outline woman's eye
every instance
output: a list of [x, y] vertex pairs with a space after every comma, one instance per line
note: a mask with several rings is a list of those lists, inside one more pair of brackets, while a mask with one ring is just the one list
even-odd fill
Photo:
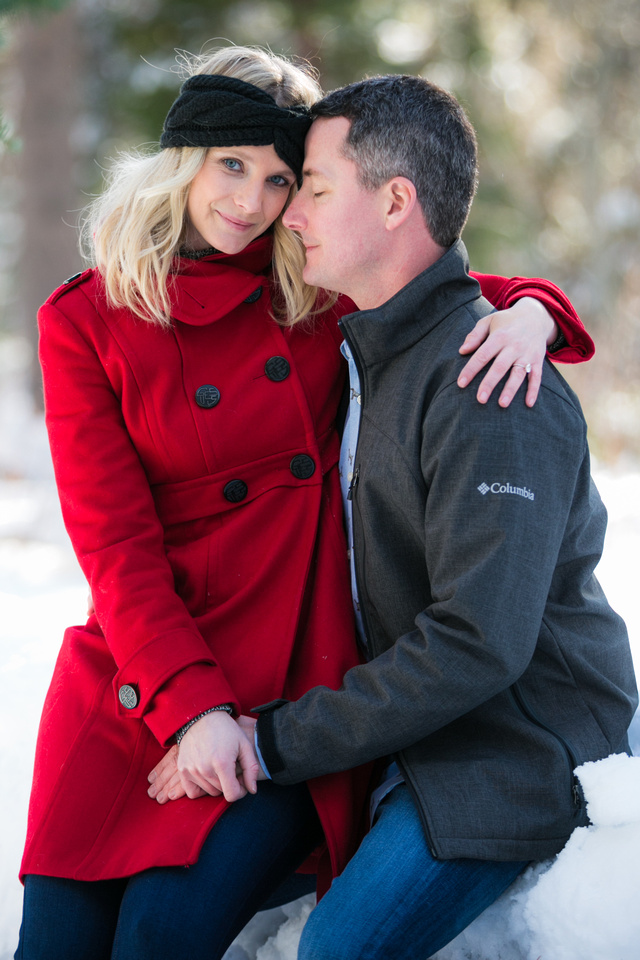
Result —
[[280, 175], [275, 175], [271, 177], [270, 176], [269, 181], [273, 183], [277, 186], [289, 186], [290, 182], [284, 177]]
[[323, 194], [324, 196], [325, 191], [321, 191], [317, 192], [314, 192], [313, 195], [314, 198], [321, 197]]
[[224, 164], [228, 169], [236, 171], [241, 169], [241, 165], [239, 161], [234, 159], [226, 158], [222, 160]]

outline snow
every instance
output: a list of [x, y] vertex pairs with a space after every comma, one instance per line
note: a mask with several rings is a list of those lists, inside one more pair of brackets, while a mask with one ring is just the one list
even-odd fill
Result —
[[[0, 340], [0, 478], [0, 566], [0, 775], [5, 785], [0, 800], [0, 960], [10, 960], [16, 947], [21, 910], [21, 887], [16, 879], [26, 827], [26, 813], [39, 714], [65, 626], [84, 621], [88, 591], [64, 533], [50, 467], [44, 427], [22, 385], [25, 354], [24, 342], [14, 339]], [[640, 851], [640, 757], [615, 757], [582, 766], [578, 772], [587, 799], [591, 825], [577, 830], [556, 860], [530, 867], [502, 898], [437, 955], [437, 960], [636, 960], [640, 955], [640, 916], [635, 902]], [[635, 602], [640, 541], [640, 473], [596, 470], [596, 481], [610, 514], [607, 543], [598, 574], [611, 603], [627, 620], [638, 673], [640, 669], [640, 608]], [[307, 897], [285, 907], [257, 915], [226, 953], [225, 960], [295, 960], [297, 943], [314, 898]], [[636, 717], [631, 732], [633, 750], [640, 755], [640, 718]]]
[[580, 767], [580, 778], [587, 800], [587, 810], [593, 825], [576, 829], [550, 870], [543, 875], [529, 894], [524, 905], [524, 916], [530, 930], [537, 954], [563, 960], [637, 960], [640, 946], [640, 916], [637, 905], [637, 856], [640, 849], [640, 758], [616, 756]]

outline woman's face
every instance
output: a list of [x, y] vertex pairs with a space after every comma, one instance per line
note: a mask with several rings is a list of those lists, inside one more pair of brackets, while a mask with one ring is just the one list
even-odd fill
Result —
[[277, 156], [273, 145], [258, 146], [214, 147], [209, 149], [203, 166], [191, 183], [187, 204], [189, 223], [187, 245], [196, 250], [211, 247], [228, 254], [238, 253], [270, 226], [282, 211], [295, 180], [294, 172]]

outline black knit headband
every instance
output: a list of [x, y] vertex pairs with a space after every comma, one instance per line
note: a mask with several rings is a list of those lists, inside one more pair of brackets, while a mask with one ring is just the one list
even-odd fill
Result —
[[182, 86], [180, 94], [169, 110], [160, 142], [161, 147], [194, 146], [208, 147], [273, 144], [277, 155], [291, 168], [300, 184], [302, 173], [305, 137], [311, 123], [310, 111], [304, 106], [285, 108], [279, 107], [270, 95], [256, 86], [234, 78], [221, 75], [200, 74], [190, 77]]

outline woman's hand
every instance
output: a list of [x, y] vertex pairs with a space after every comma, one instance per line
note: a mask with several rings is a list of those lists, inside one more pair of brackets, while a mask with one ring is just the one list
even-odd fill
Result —
[[535, 403], [538, 395], [547, 345], [556, 339], [558, 331], [552, 316], [541, 302], [529, 297], [524, 297], [508, 309], [494, 313], [478, 321], [474, 329], [467, 337], [460, 349], [460, 353], [473, 355], [463, 369], [458, 379], [458, 385], [463, 388], [493, 359], [491, 366], [481, 382], [476, 396], [480, 403], [486, 403], [493, 390], [509, 370], [512, 370], [499, 398], [499, 404], [503, 407], [508, 407], [527, 374], [529, 379], [525, 400], [527, 406], [532, 407]]
[[[206, 790], [194, 783], [188, 793], [178, 764], [179, 746], [173, 745], [148, 775], [149, 784], [148, 795], [161, 804], [187, 796], [193, 799], [208, 795], [216, 796], [222, 795], [223, 791], [218, 776], [210, 776]], [[255, 793], [255, 781], [268, 779], [256, 756], [253, 741], [256, 720], [250, 717], [242, 716], [238, 718], [237, 725], [246, 736], [250, 747], [250, 754], [255, 762], [252, 766], [255, 778], [252, 789], [247, 783], [245, 771], [241, 761], [236, 762], [236, 777], [244, 791], [239, 795], [244, 796], [247, 791], [244, 787], [245, 783], [249, 792]]]
[[[232, 802], [244, 797], [247, 792], [255, 793], [259, 765], [253, 745], [230, 715], [222, 710], [204, 715], [188, 729], [181, 741], [177, 759], [177, 765], [186, 794], [192, 799], [200, 795], [199, 790], [210, 793], [212, 787], [217, 793], [221, 790], [226, 800]], [[237, 774], [238, 764], [241, 772]]]
[[216, 711], [200, 718], [184, 735], [179, 748], [175, 747], [170, 750], [149, 775], [150, 786], [148, 794], [161, 803], [187, 795], [191, 800], [207, 795], [217, 796], [223, 794], [228, 802], [232, 802], [256, 791], [256, 782], [263, 774], [252, 743], [239, 726], [226, 712]]

